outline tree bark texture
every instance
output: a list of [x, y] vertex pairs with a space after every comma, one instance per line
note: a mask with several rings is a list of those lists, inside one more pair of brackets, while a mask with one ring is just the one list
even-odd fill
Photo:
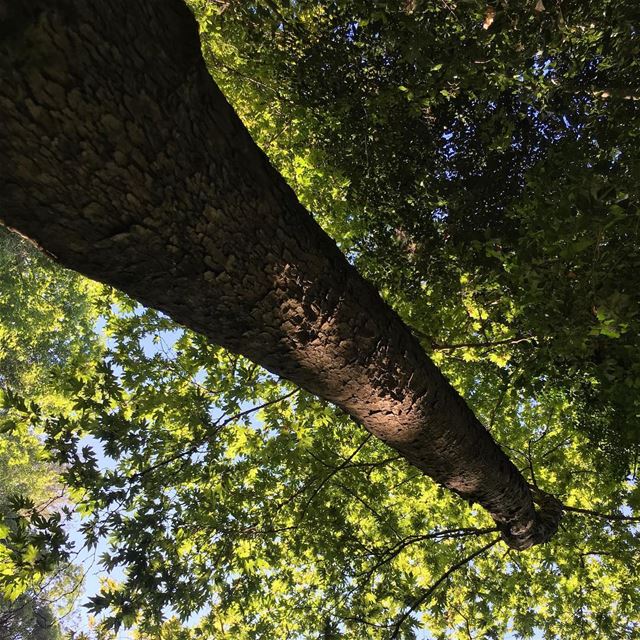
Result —
[[536, 507], [528, 484], [425, 353], [403, 322], [354, 269], [300, 203], [254, 142], [207, 72], [200, 51], [196, 22], [181, 0], [0, 0], [0, 221], [33, 240], [62, 264], [127, 292], [130, 296], [338, 406], [434, 480], [489, 510], [511, 547], [521, 549], [549, 539], [558, 527], [559, 511]]

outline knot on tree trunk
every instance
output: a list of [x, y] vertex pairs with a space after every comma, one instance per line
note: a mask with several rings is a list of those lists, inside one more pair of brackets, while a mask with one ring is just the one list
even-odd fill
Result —
[[534, 504], [536, 505], [535, 518], [531, 520], [524, 526], [505, 525], [500, 528], [502, 538], [507, 545], [515, 550], [522, 551], [535, 545], [544, 543], [549, 541], [557, 531], [564, 511], [563, 504], [552, 495], [543, 491], [537, 487], [531, 485], [530, 488]]

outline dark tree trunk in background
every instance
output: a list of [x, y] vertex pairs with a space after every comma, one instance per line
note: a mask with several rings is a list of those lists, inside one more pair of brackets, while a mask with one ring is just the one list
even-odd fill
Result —
[[0, 221], [32, 239], [62, 264], [120, 289], [149, 307], [161, 310], [180, 323], [344, 409], [364, 427], [442, 485], [488, 509], [511, 546], [521, 549], [549, 539], [557, 527], [558, 513], [536, 509], [527, 483], [427, 356], [402, 321], [348, 262], [299, 202], [282, 178], [270, 165], [210, 77], [201, 58], [196, 22], [181, 0], [50, 0], [0, 1]]

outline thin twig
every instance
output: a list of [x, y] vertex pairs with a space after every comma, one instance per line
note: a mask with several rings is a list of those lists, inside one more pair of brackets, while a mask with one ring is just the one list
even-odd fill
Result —
[[414, 327], [409, 327], [416, 336], [429, 342], [430, 348], [437, 351], [448, 351], [466, 348], [485, 348], [489, 349], [494, 347], [518, 344], [524, 342], [537, 342], [538, 338], [535, 336], [515, 336], [515, 337], [492, 341], [487, 339], [483, 341], [475, 342], [451, 343], [450, 344], [437, 342], [434, 337], [423, 332]]
[[532, 441], [530, 438], [528, 442], [527, 458], [533, 486], [537, 489], [539, 488], [538, 485], [534, 469], [532, 457]]
[[536, 337], [517, 337], [494, 341], [471, 342], [452, 344], [441, 344], [432, 340], [431, 345], [433, 350], [444, 351], [454, 350], [464, 348], [490, 348], [507, 345], [513, 345], [525, 342], [536, 341]]
[[299, 521], [302, 521], [310, 504], [328, 481], [337, 473], [346, 467], [367, 443], [371, 438], [373, 434], [368, 434], [364, 440], [358, 446], [339, 466], [334, 468], [319, 484], [308, 499], [300, 512]]
[[478, 536], [496, 532], [500, 529], [496, 527], [483, 529], [471, 528], [462, 528], [443, 530], [421, 535], [408, 536], [393, 546], [384, 550], [381, 557], [375, 565], [367, 570], [355, 575], [357, 577], [364, 576], [371, 577], [374, 571], [384, 564], [388, 563], [400, 554], [407, 547], [418, 542], [436, 539], [458, 539], [463, 537]]
[[636, 516], [625, 516], [622, 514], [608, 514], [592, 510], [568, 506], [563, 504], [562, 506], [563, 510], [568, 512], [591, 516], [607, 520], [611, 520], [629, 522], [640, 522], [640, 517]]
[[[223, 420], [222, 418], [215, 422], [213, 432], [207, 434], [208, 437], [216, 436], [219, 431], [230, 423], [258, 411], [283, 401], [291, 397], [301, 390], [297, 389], [275, 399], [239, 412]], [[205, 441], [197, 444], [187, 449], [166, 458], [142, 470], [135, 473], [127, 479], [130, 482], [134, 481], [145, 475], [159, 468], [184, 457], [194, 454], [203, 446], [208, 443]]]
[[443, 582], [453, 573], [470, 562], [475, 558], [487, 551], [502, 539], [498, 537], [493, 540], [471, 554], [467, 556], [452, 566], [418, 597], [411, 604], [403, 614], [398, 619], [393, 629], [390, 640], [396, 640], [399, 636], [402, 625], [412, 612], [414, 611], [430, 597], [437, 588]]

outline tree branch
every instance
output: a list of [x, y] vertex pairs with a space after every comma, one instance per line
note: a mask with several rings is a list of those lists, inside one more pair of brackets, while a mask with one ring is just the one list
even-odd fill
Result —
[[346, 467], [367, 443], [371, 438], [373, 434], [368, 434], [365, 438], [343, 463], [333, 469], [320, 483], [310, 496], [301, 510], [299, 518], [299, 521], [302, 521], [307, 510], [310, 504], [328, 481], [337, 473]]
[[499, 532], [498, 527], [481, 529], [473, 528], [460, 528], [443, 530], [421, 535], [408, 536], [390, 548], [385, 549], [380, 560], [372, 567], [365, 572], [356, 575], [370, 578], [374, 571], [384, 564], [388, 563], [400, 554], [407, 547], [418, 542], [433, 539], [455, 539], [464, 537], [484, 535], [490, 533]]
[[432, 350], [441, 351], [446, 351], [464, 348], [491, 348], [499, 346], [520, 344], [519, 343], [539, 340], [534, 336], [517, 336], [496, 341], [486, 340], [478, 342], [468, 342], [447, 344], [438, 342], [435, 338], [419, 330], [412, 326], [410, 329], [416, 336], [427, 341]]
[[608, 514], [592, 510], [568, 506], [563, 504], [562, 507], [564, 511], [584, 515], [595, 517], [607, 520], [611, 520], [625, 522], [640, 522], [640, 516], [625, 516], [622, 514]]
[[[255, 412], [283, 401], [291, 397], [300, 391], [299, 388], [275, 399], [239, 412], [222, 420], [222, 418], [215, 422], [213, 432], [208, 434], [208, 436], [214, 436], [224, 427], [230, 423]], [[201, 442], [191, 447], [166, 458], [142, 470], [135, 473], [127, 479], [130, 482], [134, 481], [143, 476], [159, 468], [186, 456], [196, 453], [206, 442]]]
[[519, 344], [523, 342], [536, 341], [536, 337], [515, 337], [506, 339], [494, 341], [471, 342], [452, 344], [441, 344], [431, 340], [432, 350], [446, 351], [463, 348], [491, 348], [499, 346]]
[[443, 582], [453, 573], [470, 562], [475, 558], [487, 551], [502, 539], [498, 537], [493, 540], [452, 566], [418, 597], [411, 604], [408, 608], [398, 619], [395, 624], [389, 640], [396, 640], [399, 636], [402, 625], [412, 612], [414, 611], [429, 598], [439, 585]]

